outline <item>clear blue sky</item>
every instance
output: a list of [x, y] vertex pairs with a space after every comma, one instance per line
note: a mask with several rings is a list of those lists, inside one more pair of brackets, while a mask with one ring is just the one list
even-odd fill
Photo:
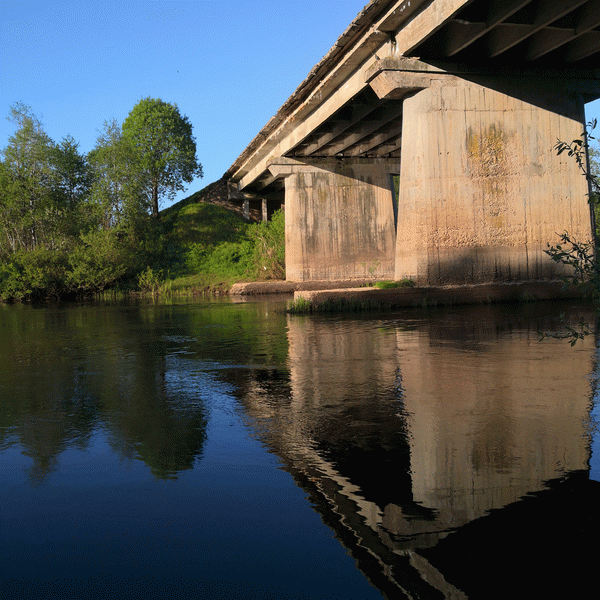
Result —
[[[15, 127], [5, 119], [11, 105], [18, 101], [28, 104], [42, 121], [49, 136], [57, 142], [69, 133], [79, 142], [81, 152], [91, 151], [104, 121], [115, 118], [121, 123], [138, 100], [149, 96], [176, 103], [192, 124], [205, 177], [192, 183], [181, 198], [220, 178], [252, 139], [292, 93], [366, 4], [367, 0], [158, 0], [48, 1], [0, 0], [0, 148], [4, 148]], [[588, 118], [600, 117], [600, 100], [588, 106]]]

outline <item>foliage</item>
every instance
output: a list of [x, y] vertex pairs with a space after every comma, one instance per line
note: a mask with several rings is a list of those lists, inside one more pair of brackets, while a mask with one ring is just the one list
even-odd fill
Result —
[[60, 227], [65, 221], [64, 206], [62, 202], [56, 175], [56, 159], [61, 155], [54, 144], [44, 131], [41, 123], [28, 106], [19, 103], [12, 106], [9, 119], [17, 126], [17, 131], [9, 139], [9, 145], [2, 151], [3, 161], [1, 180], [0, 213], [0, 225], [3, 235], [0, 250], [5, 256], [21, 250], [34, 250], [37, 246], [54, 247], [61, 245]]
[[198, 273], [219, 275], [228, 278], [258, 278], [263, 279], [284, 278], [285, 274], [284, 214], [280, 211], [275, 212], [271, 221], [252, 224], [247, 223], [238, 215], [218, 206], [202, 203], [183, 206], [173, 223], [172, 238], [183, 250], [184, 260], [178, 273]]
[[546, 252], [553, 261], [571, 268], [569, 274], [563, 277], [565, 284], [577, 287], [584, 297], [591, 299], [596, 303], [600, 304], [600, 276], [593, 243], [587, 242], [583, 243], [572, 239], [566, 231], [560, 235], [561, 243], [550, 247]]
[[147, 266], [146, 270], [141, 272], [138, 276], [137, 281], [137, 286], [140, 291], [147, 293], [156, 293], [160, 289], [162, 277], [162, 273], [158, 271], [154, 271], [151, 266]]
[[84, 298], [114, 292], [164, 293], [187, 285], [198, 291], [227, 289], [236, 279], [284, 277], [284, 216], [277, 213], [270, 223], [250, 224], [239, 215], [215, 205], [195, 202], [192, 196], [169, 210], [163, 220], [156, 219], [160, 198], [171, 197], [195, 176], [202, 174], [190, 123], [173, 104], [147, 98], [136, 105], [122, 125], [114, 120], [105, 122], [92, 151], [86, 156], [80, 150], [77, 141], [67, 134], [58, 144], [47, 135], [41, 122], [28, 106], [18, 103], [12, 107], [9, 118], [15, 125], [15, 132], [0, 154], [0, 301], [39, 301], [62, 298]]
[[170, 241], [168, 229], [150, 217], [149, 210], [156, 211], [158, 204], [150, 205], [154, 192], [170, 194], [182, 188], [182, 182], [202, 172], [195, 156], [195, 144], [187, 118], [180, 115], [177, 107], [163, 102], [146, 99], [133, 108], [125, 128], [113, 120], [105, 123], [93, 150], [86, 156], [81, 153], [77, 142], [69, 134], [56, 144], [45, 132], [41, 122], [28, 106], [18, 103], [11, 107], [9, 119], [16, 125], [16, 131], [0, 154], [0, 300], [41, 300], [64, 297], [86, 297], [115, 286], [126, 288], [148, 287], [149, 272], [155, 277], [182, 263], [181, 248]]
[[248, 275], [252, 265], [252, 243], [248, 240], [234, 242], [222, 242], [213, 247], [208, 247], [203, 244], [194, 244], [187, 254], [187, 264], [190, 270], [207, 274], [218, 274], [229, 277], [237, 277], [242, 278]]
[[405, 279], [398, 281], [379, 281], [374, 284], [374, 287], [381, 289], [392, 289], [399, 288], [414, 287], [415, 283], [409, 279]]
[[123, 137], [121, 127], [115, 120], [106, 121], [93, 149], [89, 154], [88, 158], [93, 176], [93, 183], [91, 191], [91, 216], [99, 227], [105, 230], [121, 226], [142, 218], [147, 212], [149, 208], [142, 189], [141, 177], [135, 166], [130, 145]]
[[68, 134], [58, 145], [54, 145], [52, 149], [52, 159], [54, 170], [54, 188], [59, 204], [71, 208], [88, 197], [92, 182], [92, 173], [87, 159], [79, 151], [79, 144]]
[[20, 250], [14, 253], [9, 260], [0, 263], [0, 300], [6, 301], [14, 299], [46, 300], [59, 298], [64, 290], [64, 281], [67, 268], [67, 258], [65, 253], [59, 252], [42, 247], [38, 247], [30, 251]]
[[[593, 170], [598, 167], [597, 156], [593, 154], [588, 160], [589, 143], [597, 139], [592, 133], [597, 125], [597, 121], [593, 120], [587, 124], [586, 130], [582, 134], [581, 138], [573, 140], [569, 143], [558, 140], [555, 146], [558, 156], [567, 151], [568, 156], [573, 157], [588, 182], [590, 183], [593, 194], [597, 194], [600, 190], [600, 185], [598, 179], [598, 172]], [[594, 202], [594, 198], [590, 198], [590, 202]]]
[[[600, 266], [597, 259], [598, 229], [596, 229], [596, 238], [593, 243], [587, 242], [581, 242], [571, 237], [568, 232], [560, 233], [560, 244], [549, 246], [546, 252], [553, 261], [568, 268], [568, 274], [561, 278], [566, 285], [576, 287], [583, 297], [592, 301], [600, 311]], [[596, 225], [598, 220], [600, 197], [600, 171], [598, 161], [598, 151], [590, 151], [589, 142], [597, 139], [591, 134], [597, 124], [595, 120], [588, 124], [580, 139], [567, 143], [559, 140], [555, 147], [558, 155], [565, 152], [574, 159], [591, 187], [588, 200], [593, 209], [596, 216]], [[572, 346], [579, 340], [590, 334], [590, 328], [588, 323], [580, 322], [577, 330], [572, 324], [564, 323], [564, 332], [560, 334], [547, 334], [540, 332], [541, 339], [548, 337], [558, 337], [569, 340]]]
[[148, 97], [137, 103], [123, 123], [122, 132], [124, 140], [128, 143], [135, 168], [143, 177], [143, 188], [154, 217], [158, 217], [160, 198], [165, 195], [169, 198], [173, 198], [177, 192], [184, 189], [183, 182], [189, 183], [197, 176], [203, 176], [202, 167], [196, 156], [196, 144], [192, 132], [192, 126], [187, 117], [181, 115], [176, 105]]
[[90, 232], [81, 236], [81, 243], [74, 248], [69, 257], [68, 290], [80, 297], [87, 297], [95, 294], [118, 282], [127, 273], [126, 253], [116, 232], [101, 230]]
[[283, 211], [279, 210], [273, 214], [271, 221], [261, 222], [253, 226], [250, 230], [250, 236], [254, 244], [254, 248], [252, 260], [253, 263], [254, 275], [261, 279], [285, 279], [285, 217]]
[[335, 299], [329, 298], [321, 302], [312, 302], [300, 297], [287, 304], [287, 312], [291, 314], [335, 313], [349, 313], [376, 312], [387, 311], [395, 307], [394, 303], [388, 300], [382, 301], [375, 298], [339, 298]]

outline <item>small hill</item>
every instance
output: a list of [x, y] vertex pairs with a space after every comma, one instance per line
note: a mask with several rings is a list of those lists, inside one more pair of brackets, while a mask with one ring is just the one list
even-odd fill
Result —
[[173, 216], [172, 238], [185, 247], [199, 243], [205, 246], [214, 246], [223, 242], [236, 242], [247, 237], [248, 222], [235, 212], [228, 209], [221, 205], [208, 203], [204, 201], [190, 203], [180, 208]]
[[[242, 200], [233, 200], [229, 199], [227, 182], [225, 178], [221, 178], [182, 200], [174, 204], [161, 212], [161, 216], [168, 220], [171, 218], [183, 208], [191, 204], [198, 203], [205, 203], [220, 207], [234, 213], [238, 214], [241, 218], [245, 218], [243, 211], [243, 204]], [[250, 210], [250, 221], [259, 221], [261, 217], [260, 212], [255, 208]]]

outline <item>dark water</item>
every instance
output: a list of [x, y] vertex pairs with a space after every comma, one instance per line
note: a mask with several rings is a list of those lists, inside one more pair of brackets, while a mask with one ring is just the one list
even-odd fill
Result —
[[596, 586], [600, 450], [596, 441], [596, 344], [591, 337], [573, 348], [558, 339], [539, 343], [538, 330], [555, 331], [560, 317], [594, 319], [584, 308], [567, 304], [532, 304], [407, 311], [367, 317], [290, 317], [279, 303], [219, 303], [168, 305], [138, 304], [0, 308], [0, 599], [37, 599], [222, 598], [299, 599], [454, 598], [580, 598]]

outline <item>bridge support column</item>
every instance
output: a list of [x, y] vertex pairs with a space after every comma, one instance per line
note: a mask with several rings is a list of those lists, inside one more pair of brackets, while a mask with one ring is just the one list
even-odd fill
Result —
[[401, 97], [408, 94], [403, 103], [403, 129], [395, 278], [409, 277], [422, 284], [477, 283], [481, 282], [556, 279], [560, 269], [543, 251], [558, 241], [557, 233], [567, 231], [579, 240], [590, 241], [591, 231], [586, 182], [573, 159], [565, 155], [557, 156], [554, 147], [558, 138], [568, 142], [581, 137], [585, 120], [579, 82], [571, 73], [453, 73], [422, 64], [420, 71], [416, 61], [407, 61], [410, 69], [378, 72], [370, 84], [381, 97]]
[[371, 278], [390, 279], [394, 276], [395, 230], [391, 174], [398, 171], [397, 160], [379, 159], [311, 159], [307, 162], [279, 157], [270, 162], [269, 169], [273, 175], [285, 178], [286, 278], [292, 281]]

